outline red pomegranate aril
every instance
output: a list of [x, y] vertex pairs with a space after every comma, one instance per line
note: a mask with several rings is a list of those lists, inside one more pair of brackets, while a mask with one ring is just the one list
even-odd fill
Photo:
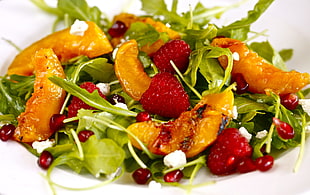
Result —
[[108, 32], [111, 36], [112, 37], [120, 37], [125, 34], [126, 30], [127, 32], [127, 28], [126, 26], [123, 22], [119, 21], [116, 21], [108, 31]]
[[238, 172], [242, 173], [246, 173], [251, 172], [257, 170], [257, 167], [254, 161], [255, 160], [253, 160], [250, 158], [246, 158], [242, 159], [239, 163], [237, 167]]
[[170, 172], [169, 172], [164, 175], [164, 181], [167, 182], [179, 182], [184, 176], [183, 172], [180, 170], [175, 170]]
[[44, 169], [48, 169], [52, 163], [54, 159], [51, 153], [45, 150], [46, 151], [43, 151], [39, 157], [38, 161], [38, 165], [42, 168]]
[[94, 132], [89, 130], [83, 130], [78, 133], [78, 137], [80, 141], [80, 142], [84, 142], [87, 141], [90, 136], [94, 135]]
[[149, 180], [151, 178], [152, 174], [150, 170], [146, 168], [140, 168], [136, 170], [135, 170], [132, 175], [132, 176], [134, 180], [137, 184], [146, 184]]
[[117, 94], [113, 94], [109, 99], [109, 102], [113, 105], [115, 105], [117, 103], [124, 103], [125, 105], [125, 100], [123, 96], [122, 98], [122, 96]]
[[142, 122], [151, 120], [151, 117], [149, 113], [145, 111], [141, 112], [139, 112], [136, 117], [136, 121], [138, 122]]
[[295, 133], [293, 127], [289, 124], [280, 120], [277, 118], [273, 117], [273, 122], [276, 127], [277, 132], [279, 136], [283, 139], [290, 139], [294, 138]]
[[281, 104], [289, 110], [295, 110], [299, 103], [299, 99], [297, 95], [295, 94], [284, 94], [286, 95], [282, 95], [280, 96], [281, 102]]
[[63, 121], [64, 121], [65, 118], [66, 120], [66, 115], [62, 114], [54, 114], [50, 119], [50, 124], [49, 122], [50, 128], [51, 130], [56, 131], [60, 130], [64, 125]]
[[274, 158], [272, 156], [268, 155], [263, 155], [265, 156], [260, 157], [255, 160], [255, 163], [257, 167], [257, 169], [263, 172], [270, 170], [273, 166], [274, 162]]
[[235, 87], [237, 88], [236, 93], [238, 94], [242, 94], [246, 92], [248, 90], [249, 86], [245, 79], [244, 80], [244, 76], [240, 73], [235, 73], [237, 74], [232, 75], [232, 83], [235, 82], [236, 82], [237, 86]]
[[6, 124], [2, 126], [0, 130], [0, 138], [2, 141], [6, 141], [10, 139], [13, 135], [16, 127], [14, 125], [10, 124]]

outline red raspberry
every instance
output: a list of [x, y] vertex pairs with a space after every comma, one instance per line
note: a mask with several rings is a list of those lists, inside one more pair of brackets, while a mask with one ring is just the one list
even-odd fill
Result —
[[[95, 108], [88, 105], [80, 99], [74, 96], [73, 96], [69, 106], [68, 107], [68, 116], [69, 118], [77, 116], [78, 110], [83, 108], [84, 109], [94, 110]], [[84, 89], [91, 93], [95, 90], [98, 90], [99, 93], [102, 98], [106, 99], [106, 96], [100, 92], [99, 88], [93, 83], [91, 82], [85, 82], [79, 86]]]
[[177, 118], [180, 114], [188, 109], [190, 105], [188, 96], [183, 87], [175, 76], [170, 73], [164, 72], [163, 73], [159, 73], [155, 75], [152, 79], [150, 86], [143, 94], [140, 101], [143, 107], [148, 113], [155, 114], [165, 117]]
[[218, 137], [213, 146], [211, 146], [210, 151], [207, 162], [207, 165], [212, 173], [218, 175], [222, 175], [234, 173], [237, 169], [238, 166], [243, 159], [251, 157], [253, 149], [248, 142], [245, 137], [240, 134], [238, 129], [234, 128], [228, 128], [223, 130], [221, 134]]
[[166, 72], [175, 73], [175, 71], [171, 65], [170, 60], [172, 60], [176, 66], [177, 66], [181, 73], [183, 73], [187, 70], [189, 62], [189, 58], [191, 51], [190, 47], [185, 41], [181, 40], [171, 40], [163, 45], [159, 50], [154, 53], [153, 57], [153, 61], [157, 68], [162, 72]]

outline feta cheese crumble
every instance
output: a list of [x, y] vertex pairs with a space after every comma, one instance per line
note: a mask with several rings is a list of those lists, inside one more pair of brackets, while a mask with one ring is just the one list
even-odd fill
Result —
[[75, 20], [75, 21], [72, 25], [70, 29], [70, 34], [73, 35], [80, 36], [84, 36], [85, 31], [88, 29], [88, 25], [85, 21]]
[[235, 119], [237, 119], [238, 115], [237, 106], [233, 106], [232, 114], [232, 118]]
[[109, 95], [110, 91], [110, 85], [107, 83], [100, 83], [96, 84], [96, 87], [98, 87], [100, 92], [105, 95]]
[[255, 137], [259, 139], [262, 139], [267, 136], [268, 132], [267, 130], [263, 130], [258, 132], [257, 133]]
[[172, 152], [164, 157], [163, 161], [164, 161], [165, 166], [169, 167], [170, 168], [182, 167], [183, 166], [187, 163], [186, 156], [184, 152], [180, 150], [175, 150], [177, 151]]
[[32, 148], [36, 150], [39, 154], [43, 152], [46, 148], [52, 147], [55, 143], [55, 140], [50, 140], [48, 139], [44, 141], [36, 141], [32, 143]]
[[149, 189], [153, 189], [151, 190], [155, 189], [153, 190], [161, 189], [162, 186], [161, 183], [155, 182], [157, 181], [151, 180], [153, 181], [150, 181], [148, 185]]
[[249, 133], [245, 127], [240, 127], [239, 130], [240, 134], [247, 139], [248, 143], [251, 139], [252, 137], [252, 134]]
[[128, 109], [127, 105], [123, 103], [117, 102], [114, 106], [125, 109], [125, 110], [129, 110]]
[[240, 60], [240, 57], [238, 53], [237, 52], [233, 52], [232, 54], [233, 60], [238, 61]]
[[302, 107], [305, 112], [309, 115], [310, 115], [310, 99], [299, 99], [299, 103]]

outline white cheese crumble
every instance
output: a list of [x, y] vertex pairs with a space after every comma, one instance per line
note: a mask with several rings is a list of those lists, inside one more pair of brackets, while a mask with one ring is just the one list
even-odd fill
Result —
[[302, 107], [305, 112], [309, 115], [310, 115], [310, 99], [299, 99], [299, 103]]
[[238, 53], [237, 52], [233, 52], [232, 54], [233, 60], [238, 61], [240, 60], [240, 57]]
[[43, 152], [46, 148], [52, 147], [55, 143], [55, 140], [51, 139], [51, 140], [48, 139], [44, 141], [36, 141], [32, 143], [32, 148], [36, 150], [39, 154]]
[[153, 180], [149, 182], [148, 187], [150, 189], [155, 189], [153, 190], [161, 189], [162, 186], [161, 183], [159, 183], [157, 182]]
[[245, 127], [240, 127], [239, 130], [240, 134], [247, 139], [248, 143], [251, 139], [252, 137], [252, 134], [249, 133]]
[[258, 132], [257, 133], [255, 137], [259, 139], [262, 139], [267, 136], [268, 132], [267, 130], [263, 130]]
[[232, 114], [232, 118], [235, 119], [237, 119], [238, 115], [237, 106], [233, 106]]
[[85, 21], [75, 20], [75, 21], [72, 25], [70, 29], [70, 34], [73, 35], [80, 36], [84, 36], [85, 31], [88, 29], [88, 25]]
[[163, 161], [165, 166], [169, 167], [170, 168], [182, 167], [183, 166], [187, 163], [186, 156], [184, 152], [180, 150], [176, 150], [176, 151], [170, 153], [164, 157]]
[[109, 95], [110, 91], [110, 85], [107, 83], [99, 83], [95, 85], [97, 86], [95, 87], [98, 87], [100, 92], [104, 94], [105, 95]]
[[127, 105], [123, 103], [117, 102], [114, 106], [128, 110], [128, 109]]

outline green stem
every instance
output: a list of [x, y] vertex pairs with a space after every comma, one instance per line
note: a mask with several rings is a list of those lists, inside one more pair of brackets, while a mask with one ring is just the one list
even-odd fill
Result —
[[148, 167], [144, 164], [144, 163], [138, 156], [134, 150], [134, 149], [130, 141], [128, 141], [127, 146], [128, 144], [128, 148], [132, 156], [141, 168], [145, 168], [144, 169]]
[[305, 115], [306, 114], [302, 115], [302, 124], [301, 141], [300, 148], [297, 161], [296, 161], [294, 169], [294, 172], [298, 172], [299, 169], [304, 155], [305, 144], [306, 136], [306, 119]]
[[[267, 134], [267, 139], [266, 152], [269, 153], [271, 152], [271, 148], [272, 136], [274, 132], [275, 127], [276, 126], [272, 123], [270, 127], [268, 135]], [[280, 97], [278, 96], [276, 96], [275, 114], [275, 116], [273, 117], [277, 118], [279, 117], [280, 109], [281, 102], [280, 101]]]
[[186, 81], [182, 74], [179, 70], [175, 64], [171, 59], [170, 62], [170, 63], [178, 75], [181, 79], [190, 89], [200, 100], [202, 97], [202, 95], [193, 87]]
[[83, 160], [84, 158], [83, 147], [82, 149], [81, 142], [79, 140], [78, 136], [74, 130], [75, 129], [70, 129], [70, 131], [76, 144], [79, 154], [80, 159]]

